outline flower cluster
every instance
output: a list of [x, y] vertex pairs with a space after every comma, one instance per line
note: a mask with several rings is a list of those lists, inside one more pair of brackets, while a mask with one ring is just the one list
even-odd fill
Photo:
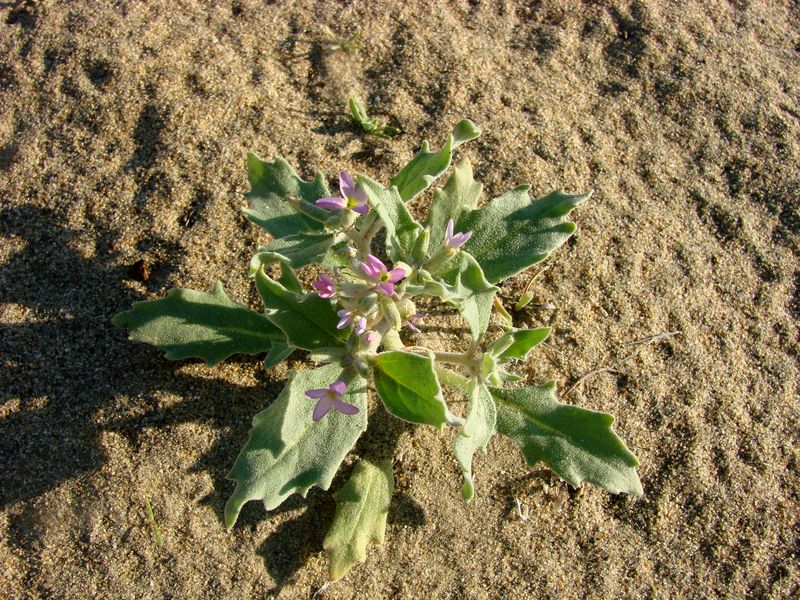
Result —
[[[335, 269], [333, 274], [321, 274], [312, 284], [320, 298], [328, 299], [338, 305], [339, 329], [353, 328], [353, 334], [361, 340], [354, 345], [357, 353], [374, 352], [383, 336], [392, 329], [398, 330], [404, 325], [416, 333], [421, 332], [415, 323], [425, 316], [417, 313], [413, 302], [404, 293], [402, 284], [413, 270], [408, 265], [398, 264], [390, 268], [380, 259], [372, 254], [360, 254], [353, 246], [348, 246], [349, 266]], [[339, 177], [340, 196], [325, 197], [316, 201], [315, 205], [344, 218], [350, 213], [365, 215], [369, 212], [367, 193], [343, 170]], [[346, 385], [338, 379], [327, 389], [308, 390], [305, 395], [319, 400], [313, 412], [313, 419], [317, 421], [334, 408], [346, 414], [353, 414], [356, 409], [340, 400]], [[472, 232], [454, 233], [455, 224], [452, 218], [447, 225], [444, 242], [440, 252], [443, 258], [450, 256], [471, 238]], [[329, 222], [342, 230], [353, 225], [355, 219], [335, 218]]]

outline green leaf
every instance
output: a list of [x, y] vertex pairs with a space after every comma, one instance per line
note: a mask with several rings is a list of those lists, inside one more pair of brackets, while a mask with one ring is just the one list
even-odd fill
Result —
[[256, 286], [268, 311], [266, 316], [285, 333], [289, 345], [308, 350], [325, 347], [334, 347], [343, 345], [347, 334], [336, 328], [338, 318], [329, 300], [323, 299], [316, 294], [298, 295], [289, 291], [279, 283], [274, 281], [261, 268], [256, 275]]
[[409, 260], [422, 227], [411, 215], [394, 187], [387, 189], [378, 183], [367, 177], [359, 176], [358, 182], [366, 193], [370, 204], [379, 216], [386, 229], [386, 242], [387, 254], [393, 261], [404, 260]]
[[520, 444], [528, 464], [532, 466], [541, 460], [547, 464], [555, 473], [574, 487], [578, 487], [585, 481], [596, 484], [614, 493], [642, 494], [642, 486], [635, 469], [640, 463], [611, 428], [614, 420], [611, 415], [593, 411], [558, 402], [555, 396], [555, 382], [550, 382], [542, 386], [514, 389], [490, 388], [491, 393], [497, 405], [497, 430]]
[[307, 216], [299, 213], [286, 201], [286, 197], [294, 197], [314, 203], [317, 199], [331, 195], [322, 173], [317, 173], [313, 181], [307, 182], [301, 179], [290, 165], [280, 156], [272, 163], [264, 161], [251, 152], [247, 154], [248, 169], [248, 178], [252, 189], [244, 195], [250, 200], [250, 207], [242, 210], [245, 216], [252, 222], [266, 230], [276, 239], [303, 232], [322, 230], [322, 224]]
[[376, 126], [376, 122], [368, 117], [366, 109], [361, 101], [353, 93], [349, 98], [349, 106], [351, 115], [354, 121], [363, 128], [364, 131], [369, 132], [373, 131]]
[[332, 364], [310, 370], [292, 372], [286, 385], [274, 404], [254, 417], [253, 426], [247, 443], [239, 455], [228, 477], [236, 482], [236, 487], [225, 507], [225, 522], [228, 529], [232, 528], [244, 503], [260, 498], [267, 510], [274, 510], [295, 491], [304, 496], [314, 484], [326, 491], [344, 458], [367, 426], [367, 400], [366, 383], [362, 378], [350, 385], [343, 399], [348, 403], [358, 407], [360, 412], [351, 416], [332, 410], [322, 419], [316, 423], [311, 419], [315, 401], [306, 397], [304, 392], [310, 389], [326, 388], [337, 379], [342, 369], [340, 365]]
[[323, 541], [323, 547], [327, 553], [329, 561], [329, 580], [334, 581], [341, 579], [353, 565], [366, 560], [366, 548], [368, 543], [382, 544], [384, 539], [388, 511], [394, 487], [394, 483], [391, 461], [385, 460], [376, 465], [366, 459], [357, 462], [349, 481], [333, 494], [336, 501], [336, 509], [333, 521]]
[[272, 345], [264, 361], [265, 368], [273, 368], [279, 364], [293, 353], [296, 347], [288, 344], [284, 341], [275, 341]]
[[375, 361], [374, 376], [374, 384], [388, 412], [401, 419], [411, 422], [431, 425], [440, 428], [446, 423], [454, 423], [458, 421], [449, 411], [444, 401], [440, 385], [434, 367], [434, 362], [432, 352], [425, 356], [402, 351], [391, 351], [378, 354]]
[[507, 333], [492, 344], [487, 348], [487, 352], [494, 354], [499, 359], [500, 365], [512, 359], [519, 360], [525, 360], [532, 349], [546, 339], [552, 329], [548, 327], [533, 329], [516, 329]]
[[531, 203], [528, 194], [529, 186], [520, 186], [496, 199], [483, 208], [463, 213], [457, 222], [456, 231], [473, 231], [473, 235], [462, 248], [473, 254], [480, 264], [488, 280], [493, 283], [501, 281], [543, 260], [568, 239], [577, 226], [567, 220], [568, 213], [592, 194], [570, 195], [559, 190]]
[[259, 248], [258, 253], [251, 259], [249, 270], [251, 275], [258, 271], [261, 267], [278, 261], [285, 262], [297, 269], [312, 263], [323, 261], [333, 244], [333, 236], [329, 234], [298, 233], [274, 240]]
[[415, 156], [395, 177], [390, 180], [391, 185], [396, 186], [403, 201], [407, 202], [426, 189], [441, 175], [446, 171], [450, 164], [453, 150], [463, 143], [479, 137], [481, 131], [475, 124], [468, 120], [462, 120], [454, 129], [444, 147], [438, 152], [431, 152], [427, 141], [423, 142], [420, 150]]
[[472, 472], [472, 460], [474, 452], [479, 449], [484, 452], [489, 441], [496, 431], [497, 409], [490, 393], [485, 385], [479, 384], [474, 389], [470, 400], [468, 416], [463, 428], [455, 440], [454, 445], [455, 454], [465, 479], [462, 489], [462, 496], [467, 503], [474, 497], [474, 486]]
[[456, 223], [463, 211], [475, 209], [482, 193], [482, 184], [475, 182], [471, 165], [468, 159], [464, 157], [456, 164], [453, 172], [446, 183], [443, 189], [434, 191], [434, 198], [425, 225], [431, 230], [431, 239], [430, 248], [435, 252], [443, 246], [446, 227], [449, 220], [453, 219]]
[[281, 268], [281, 273], [278, 282], [282, 285], [289, 291], [298, 294], [304, 293], [302, 286], [293, 268], [286, 262], [282, 261], [280, 266]]
[[447, 293], [442, 298], [456, 306], [469, 325], [472, 337], [476, 341], [480, 340], [487, 329], [492, 310], [494, 294], [498, 291], [497, 287], [489, 283], [476, 259], [467, 252], [461, 251], [454, 256], [454, 267], [441, 277], [447, 286]]
[[263, 315], [231, 300], [224, 290], [221, 283], [217, 282], [209, 293], [183, 289], [171, 289], [165, 298], [159, 300], [134, 303], [132, 309], [114, 316], [113, 322], [116, 326], [128, 329], [130, 339], [151, 344], [165, 351], [166, 359], [175, 360], [193, 357], [203, 359], [210, 366], [216, 365], [230, 356], [238, 353], [255, 354], [268, 351], [273, 343], [283, 340], [284, 334]]

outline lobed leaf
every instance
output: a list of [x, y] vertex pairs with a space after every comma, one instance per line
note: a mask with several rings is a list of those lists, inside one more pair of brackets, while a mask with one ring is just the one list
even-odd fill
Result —
[[481, 131], [474, 123], [465, 119], [457, 124], [444, 147], [438, 152], [431, 152], [427, 141], [423, 142], [420, 150], [410, 162], [394, 177], [390, 181], [391, 185], [396, 186], [400, 196], [404, 202], [408, 202], [431, 185], [434, 181], [446, 171], [450, 164], [452, 157], [452, 151], [461, 144], [481, 136]]
[[166, 358], [173, 360], [189, 358], [201, 358], [210, 366], [216, 365], [236, 353], [255, 354], [270, 350], [271, 346], [284, 340], [285, 334], [263, 315], [231, 300], [224, 290], [221, 283], [217, 281], [210, 292], [201, 292], [184, 289], [172, 289], [164, 299], [134, 303], [132, 309], [116, 315], [112, 321], [116, 326], [128, 329], [129, 339], [151, 344], [165, 351]]
[[287, 161], [280, 157], [276, 158], [274, 162], [266, 162], [252, 153], [247, 154], [248, 174], [251, 190], [244, 195], [250, 200], [250, 207], [242, 209], [247, 219], [264, 229], [277, 239], [299, 233], [323, 230], [322, 224], [296, 211], [286, 200], [289, 196], [313, 202], [320, 198], [331, 195], [323, 175], [318, 172], [313, 180], [308, 182], [301, 179]]
[[457, 307], [468, 324], [474, 341], [479, 341], [487, 329], [492, 310], [494, 295], [499, 289], [490, 283], [484, 275], [481, 266], [475, 258], [467, 252], [461, 251], [455, 255], [452, 268], [441, 277], [446, 286], [441, 295], [443, 299]]
[[268, 311], [267, 316], [285, 335], [290, 346], [311, 350], [319, 348], [340, 346], [344, 344], [346, 333], [336, 328], [339, 319], [329, 301], [321, 298], [315, 294], [299, 295], [289, 291], [282, 285], [269, 277], [261, 268], [256, 275], [256, 286]]
[[502, 364], [512, 359], [519, 360], [525, 360], [532, 349], [547, 338], [552, 328], [548, 327], [533, 329], [515, 329], [507, 333], [493, 343], [487, 348], [487, 352], [495, 355]]
[[394, 487], [394, 482], [391, 462], [387, 460], [374, 464], [366, 459], [357, 462], [349, 481], [333, 494], [336, 501], [336, 509], [333, 521], [323, 541], [323, 548], [327, 551], [329, 562], [329, 580], [334, 581], [341, 579], [353, 565], [366, 560], [366, 548], [368, 543], [382, 544], [384, 539], [388, 511]]
[[511, 389], [489, 388], [497, 406], [497, 431], [510, 437], [522, 446], [523, 453], [530, 467], [543, 460], [558, 476], [577, 488], [585, 481], [596, 484], [614, 493], [642, 494], [642, 486], [635, 469], [640, 463], [611, 428], [614, 419], [611, 415], [560, 403], [555, 396], [555, 382], [535, 387]]
[[373, 372], [375, 386], [384, 405], [389, 413], [401, 419], [411, 422], [432, 425], [441, 429], [445, 423], [453, 423], [458, 420], [448, 411], [434, 367], [434, 362], [432, 352], [425, 356], [403, 351], [390, 351], [377, 354]]
[[343, 400], [359, 408], [360, 412], [351, 416], [333, 410], [318, 422], [312, 421], [312, 412], [316, 402], [304, 396], [306, 390], [328, 387], [341, 373], [341, 365], [329, 364], [312, 370], [294, 371], [275, 403], [255, 416], [248, 441], [238, 457], [228, 477], [236, 482], [236, 487], [225, 507], [225, 522], [228, 529], [232, 528], [244, 503], [260, 498], [267, 510], [273, 510], [294, 492], [305, 496], [312, 485], [327, 490], [345, 457], [367, 426], [367, 395], [365, 381], [360, 379], [349, 387]]
[[257, 272], [261, 267], [278, 261], [287, 263], [297, 269], [312, 263], [324, 261], [333, 244], [334, 237], [330, 234], [318, 233], [300, 233], [273, 240], [266, 245], [261, 247], [251, 260], [249, 270], [251, 275]]
[[453, 172], [442, 189], [435, 190], [430, 211], [425, 221], [425, 225], [431, 230], [430, 246], [434, 252], [443, 246], [446, 227], [449, 220], [452, 219], [457, 222], [462, 212], [475, 209], [481, 196], [483, 186], [474, 180], [472, 168], [468, 159], [464, 157], [456, 164]]
[[569, 212], [588, 198], [592, 194], [570, 195], [559, 190], [531, 203], [528, 193], [529, 186], [520, 186], [496, 199], [483, 208], [462, 213], [456, 225], [456, 231], [473, 231], [473, 235], [463, 248], [473, 254], [482, 267], [487, 279], [495, 284], [543, 260], [568, 239], [576, 229], [576, 225], [566, 219]]
[[367, 177], [359, 176], [357, 180], [366, 193], [370, 204], [377, 213], [386, 229], [386, 246], [388, 256], [394, 261], [402, 260], [407, 261], [411, 255], [416, 241], [420, 233], [421, 227], [409, 212], [395, 187], [387, 188]]
[[474, 485], [472, 471], [472, 461], [475, 451], [479, 449], [485, 453], [490, 438], [496, 433], [497, 409], [491, 394], [485, 385], [479, 384], [474, 389], [470, 399], [468, 416], [461, 431], [454, 441], [454, 451], [465, 480], [461, 490], [463, 499], [468, 502], [474, 497]]

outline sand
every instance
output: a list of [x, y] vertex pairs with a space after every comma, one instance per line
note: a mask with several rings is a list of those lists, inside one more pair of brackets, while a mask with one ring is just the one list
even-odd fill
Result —
[[[387, 182], [426, 137], [437, 147], [461, 117], [478, 122], [485, 135], [458, 151], [472, 162], [488, 199], [525, 182], [537, 196], [559, 188], [595, 194], [573, 214], [580, 232], [554, 255], [534, 286], [535, 304], [514, 315], [517, 326], [553, 326], [553, 336], [519, 372], [531, 383], [555, 379], [564, 400], [617, 415], [615, 428], [640, 459], [643, 498], [618, 497], [590, 485], [575, 491], [542, 468], [528, 469], [513, 442], [497, 437], [476, 461], [476, 499], [464, 505], [450, 431], [389, 425], [363, 444], [393, 449], [397, 488], [384, 544], [320, 598], [784, 598], [799, 593], [800, 489], [798, 474], [798, 318], [800, 314], [800, 7], [792, 2], [415, 2], [327, 3], [43, 0], [0, 4], [0, 554], [2, 598], [309, 598], [327, 579], [322, 539], [335, 507], [329, 493], [316, 490], [268, 515], [258, 503], [248, 504], [232, 533], [222, 525], [222, 508], [234, 485], [224, 477], [246, 439], [251, 417], [278, 396], [287, 367], [265, 372], [258, 357], [243, 357], [212, 369], [197, 361], [169, 363], [157, 349], [131, 342], [109, 320], [137, 300], [158, 298], [175, 286], [206, 290], [218, 279], [236, 300], [259, 307], [245, 264], [265, 235], [244, 220], [245, 154], [283, 155], [307, 178], [320, 168], [332, 182], [341, 168]], [[365, 137], [351, 125], [344, 106], [351, 90], [404, 133], [392, 142]], [[427, 340], [454, 349], [465, 329], [445, 312], [431, 321]], [[341, 36], [362, 33], [364, 49], [330, 53], [324, 27]], [[502, 286], [503, 301], [513, 304], [535, 268]], [[163, 540], [159, 546], [144, 508], [149, 499]], [[629, 345], [666, 332], [680, 333], [648, 344]], [[583, 373], [613, 366], [579, 382]]]

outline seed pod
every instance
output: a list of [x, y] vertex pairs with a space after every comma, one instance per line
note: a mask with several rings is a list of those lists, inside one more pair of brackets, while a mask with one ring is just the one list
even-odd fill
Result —
[[402, 319], [399, 311], [392, 297], [387, 296], [383, 294], [379, 294], [378, 299], [381, 311], [386, 320], [393, 329], [399, 330], [402, 324]]
[[360, 303], [360, 310], [364, 315], [368, 314], [374, 310], [378, 302], [378, 294], [374, 291], [365, 295], [362, 299]]
[[430, 239], [430, 230], [424, 227], [418, 236], [412, 251], [412, 257], [415, 263], [420, 264], [426, 260]]

